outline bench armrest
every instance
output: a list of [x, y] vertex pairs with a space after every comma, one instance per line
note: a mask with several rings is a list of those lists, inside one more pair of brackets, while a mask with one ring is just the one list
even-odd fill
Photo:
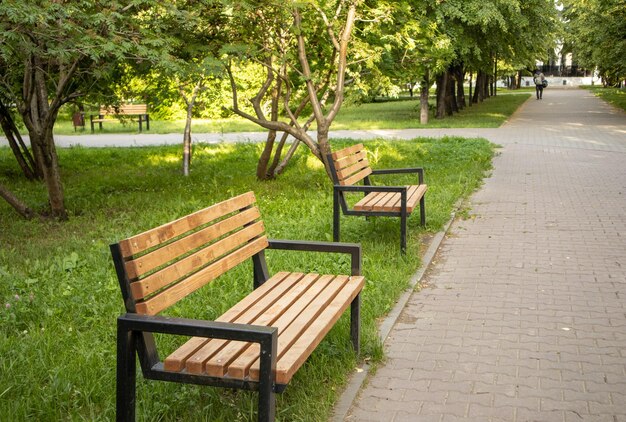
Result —
[[372, 170], [372, 175], [393, 174], [417, 173], [419, 178], [419, 185], [424, 183], [424, 168], [399, 168], [397, 169], [384, 169]]
[[127, 313], [118, 317], [118, 327], [126, 332], [133, 331], [169, 334], [231, 340], [254, 342], [262, 344], [270, 344], [277, 335], [277, 328], [271, 327], [213, 321], [157, 316]]
[[361, 275], [362, 265], [362, 253], [360, 244], [335, 242], [304, 241], [290, 240], [284, 240], [268, 239], [269, 244], [268, 249], [277, 249], [299, 251], [321, 252], [334, 253], [343, 253], [351, 255], [351, 275], [356, 276]]
[[348, 185], [344, 186], [340, 185], [334, 185], [334, 189], [337, 191], [348, 192], [394, 192], [401, 193], [407, 191], [407, 186], [385, 186], [363, 185]]

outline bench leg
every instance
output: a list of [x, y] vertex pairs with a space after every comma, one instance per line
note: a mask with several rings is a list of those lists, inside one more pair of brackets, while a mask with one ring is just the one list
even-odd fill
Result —
[[125, 329], [122, 325], [118, 323], [117, 344], [117, 363], [116, 408], [116, 422], [130, 422], [135, 421], [136, 381], [135, 335], [134, 333]]
[[423, 195], [422, 198], [420, 200], [420, 222], [423, 227], [426, 225], [425, 208], [425, 198]]
[[339, 191], [335, 190], [333, 197], [333, 242], [340, 242], [340, 200], [339, 195], [340, 195]]
[[352, 344], [353, 348], [358, 356], [360, 353], [360, 292], [353, 300], [351, 304], [351, 313], [350, 332]]
[[275, 394], [274, 390], [275, 382], [275, 371], [277, 348], [277, 331], [275, 331], [269, 341], [261, 342], [259, 385], [258, 418], [258, 422], [273, 422], [275, 419], [276, 408], [275, 403]]
[[406, 199], [407, 201], [406, 195], [406, 191], [401, 192], [401, 217], [400, 238], [401, 236], [400, 243], [401, 253], [404, 254], [406, 253], [406, 248], [407, 226], [407, 216]]

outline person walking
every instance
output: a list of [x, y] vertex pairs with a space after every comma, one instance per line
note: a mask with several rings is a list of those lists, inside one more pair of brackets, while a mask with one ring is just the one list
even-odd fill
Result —
[[540, 70], [535, 70], [534, 75], [534, 81], [536, 89], [536, 94], [537, 100], [541, 100], [542, 99], [544, 84], [545, 78], [544, 74], [539, 71]]

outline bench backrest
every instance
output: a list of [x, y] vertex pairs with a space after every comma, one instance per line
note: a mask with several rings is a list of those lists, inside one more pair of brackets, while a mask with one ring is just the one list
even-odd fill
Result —
[[140, 115], [147, 114], [147, 104], [126, 104], [115, 107], [101, 107], [99, 113], [101, 115], [109, 115], [113, 114], [118, 115]]
[[264, 250], [268, 244], [253, 191], [249, 192], [204, 209], [169, 223], [113, 244], [111, 248], [127, 311], [151, 315], [159, 313], [242, 262]]
[[334, 181], [335, 183], [343, 186], [352, 185], [364, 179], [372, 173], [363, 144], [357, 144], [330, 154]]

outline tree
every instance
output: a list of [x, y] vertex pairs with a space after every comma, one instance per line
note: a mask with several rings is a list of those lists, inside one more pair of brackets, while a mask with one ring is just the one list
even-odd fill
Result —
[[58, 0], [44, 0], [37, 2], [25, 2], [13, 0], [4, 0], [0, 9], [0, 100], [4, 121], [8, 121], [8, 106], [15, 106], [28, 132], [35, 166], [41, 173], [48, 192], [49, 212], [52, 217], [63, 220], [67, 218], [60, 168], [53, 135], [53, 129], [61, 106], [77, 99], [98, 87], [101, 81], [112, 74], [112, 69], [118, 62], [133, 58], [146, 57], [162, 44], [157, 38], [147, 39], [141, 35], [141, 9], [150, 4], [146, 1], [129, 2], [93, 0], [68, 1]]
[[226, 41], [225, 32], [226, 17], [221, 2], [213, 0], [188, 0], [159, 5], [160, 12], [151, 15], [156, 25], [168, 39], [166, 52], [159, 57], [155, 64], [147, 69], [158, 79], [169, 79], [185, 106], [186, 120], [183, 136], [183, 175], [189, 176], [191, 157], [191, 127], [194, 110], [198, 98], [207, 87], [209, 80], [222, 72], [222, 66], [218, 58], [220, 50]]
[[[232, 112], [270, 130], [256, 175], [261, 179], [275, 177], [279, 168], [284, 168], [284, 162], [270, 171], [266, 164], [279, 161], [285, 138], [276, 146], [275, 138], [278, 131], [295, 137], [287, 157], [300, 142], [304, 143], [319, 160], [323, 162], [329, 175], [330, 171], [326, 156], [331, 152], [328, 137], [329, 129], [343, 102], [350, 41], [356, 18], [359, 1], [349, 0], [339, 0], [327, 2], [286, 2], [270, 1], [262, 2], [263, 7], [259, 8], [256, 2], [233, 2], [231, 29], [231, 46], [226, 50], [229, 54], [226, 66], [230, 81], [233, 98]], [[253, 111], [246, 111], [240, 103], [238, 92], [238, 80], [232, 64], [246, 61], [257, 63], [264, 68], [265, 79], [254, 97], [249, 99]], [[316, 123], [317, 137], [313, 138], [307, 131], [312, 122]], [[306, 108], [311, 112], [305, 117], [301, 117]], [[271, 161], [272, 151], [275, 156]]]
[[563, 14], [566, 24], [567, 41], [572, 44], [572, 49], [580, 65], [592, 69], [597, 68], [606, 85], [617, 85], [619, 81], [626, 78], [626, 21], [626, 1], [622, 0], [563, 0], [564, 6]]

